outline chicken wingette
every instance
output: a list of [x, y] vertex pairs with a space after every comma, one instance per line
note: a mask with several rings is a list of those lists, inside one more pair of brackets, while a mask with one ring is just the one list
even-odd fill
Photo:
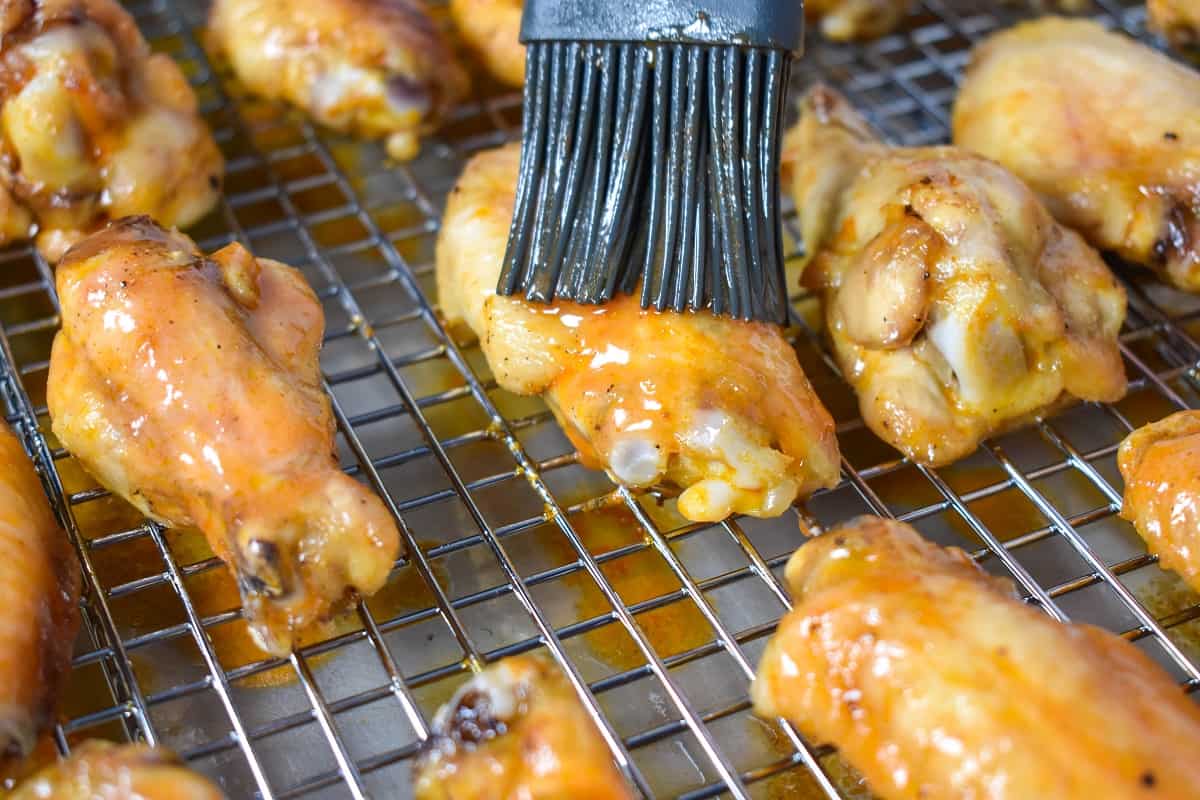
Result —
[[1122, 443], [1118, 455], [1118, 465], [1125, 483], [1122, 516], [1132, 521], [1151, 553], [1157, 554], [1161, 566], [1179, 573], [1192, 588], [1200, 592], [1200, 411], [1182, 411], [1133, 431]]
[[8, 796], [9, 800], [163, 800], [224, 800], [224, 796], [217, 787], [205, 778], [187, 769], [180, 760], [168, 751], [139, 744], [119, 745], [101, 741], [90, 741], [78, 746], [66, 760], [45, 767], [23, 782]]
[[588, 466], [605, 468], [620, 483], [641, 488], [664, 480], [682, 488], [678, 509], [691, 520], [716, 521], [735, 512], [767, 517], [781, 514], [795, 498], [838, 482], [839, 459], [832, 421], [812, 390], [793, 351], [776, 326], [725, 319], [705, 312], [663, 313], [641, 309], [635, 296], [621, 295], [602, 307], [560, 302], [545, 307], [494, 294], [511, 222], [520, 148], [516, 143], [478, 155], [468, 164], [448, 200], [437, 246], [437, 281], [442, 312], [452, 322], [464, 322], [478, 338], [499, 385], [518, 394], [542, 394]]
[[166, 226], [187, 226], [200, 219], [217, 203], [224, 168], [223, 158], [198, 110], [195, 95], [180, 69], [167, 55], [152, 53], [128, 13], [114, 0], [0, 0], [0, 183], [0, 245], [37, 236], [37, 246], [48, 259], [55, 262], [70, 245], [110, 219], [132, 214], [150, 214]]
[[791, 558], [785, 572], [794, 603], [764, 652], [751, 693], [757, 713], [792, 720], [811, 741], [833, 744], [882, 800], [933, 798], [1096, 800], [1192, 800], [1200, 795], [1200, 761], [1194, 757], [1200, 736], [1200, 709], [1166, 673], [1130, 642], [1093, 626], [1059, 623], [1017, 599], [1008, 580], [989, 576], [958, 549], [937, 547], [905, 524], [866, 516], [805, 543]]
[[1071, 398], [1108, 402], [1124, 396], [1126, 384], [1117, 338], [1125, 313], [1125, 294], [1099, 256], [1076, 234], [1058, 224], [1022, 182], [993, 162], [953, 147], [893, 148], [880, 143], [843, 97], [819, 85], [803, 99], [800, 122], [786, 136], [783, 155], [785, 179], [792, 187], [808, 257], [803, 280], [824, 294], [828, 334], [841, 369], [858, 394], [863, 420], [873, 432], [915, 461], [940, 466], [972, 453], [982, 439], [1049, 412]]
[[334, 614], [356, 595], [368, 595], [382, 587], [397, 555], [400, 542], [395, 522], [377, 495], [340, 471], [334, 448], [334, 424], [329, 400], [322, 387], [318, 361], [324, 322], [320, 303], [299, 272], [279, 262], [257, 258], [235, 243], [206, 258], [186, 236], [160, 228], [145, 217], [121, 220], [71, 249], [55, 275], [62, 308], [62, 327], [52, 348], [47, 397], [55, 435], [97, 480], [153, 519], [170, 526], [196, 526], [236, 575], [247, 620], [259, 646], [274, 654], [288, 653], [295, 635]]
[[1093, 245], [1160, 272], [1172, 285], [1200, 292], [1200, 73], [1122, 34], [1112, 33], [1092, 21], [1049, 18], [1028, 22], [991, 36], [975, 48], [953, 110], [953, 142], [1000, 162], [1036, 190], [1059, 220], [1081, 232]]
[[869, 39], [885, 35], [899, 25], [914, 4], [913, 0], [808, 0], [804, 4], [805, 15], [818, 21], [821, 34], [834, 41], [845, 41]]
[[473, 677], [436, 713], [431, 734], [414, 770], [416, 800], [565, 800], [631, 800], [633, 796], [612, 761], [609, 749], [566, 678], [557, 667], [541, 657], [524, 655], [505, 658]]
[[42, 486], [18, 439], [0, 421], [0, 765], [30, 754], [39, 738], [53, 723], [58, 697], [69, 668], [79, 617], [80, 572], [76, 557], [48, 505]]
[[269, 99], [281, 99], [295, 105], [326, 127], [370, 139], [384, 139], [389, 156], [401, 160], [413, 158], [419, 150], [419, 137], [433, 129], [466, 89], [465, 73], [421, 0], [214, 0], [209, 17], [210, 43], [230, 62], [239, 79], [253, 92]]
[[517, 87], [523, 86], [525, 75], [525, 49], [519, 39], [523, 6], [523, 0], [450, 0], [450, 10], [455, 24], [464, 40], [494, 76], [505, 83]]

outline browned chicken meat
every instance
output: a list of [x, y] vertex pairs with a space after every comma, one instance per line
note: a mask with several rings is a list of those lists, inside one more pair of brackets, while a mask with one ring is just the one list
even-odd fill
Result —
[[1118, 465], [1126, 484], [1122, 516], [1132, 521], [1150, 551], [1158, 556], [1161, 565], [1180, 574], [1189, 585], [1200, 592], [1200, 411], [1182, 411], [1134, 431], [1124, 441], [1119, 449]]
[[1036, 189], [1058, 220], [1079, 230], [1093, 245], [1159, 271], [1171, 284], [1200, 292], [1200, 74], [1121, 34], [1111, 33], [1092, 21], [1049, 18], [1026, 23], [992, 36], [975, 49], [953, 112], [954, 142], [998, 161]]
[[428, 14], [422, 0], [214, 0], [209, 21], [211, 43], [230, 61], [239, 79], [256, 94], [293, 103], [325, 126], [365, 138], [385, 140], [389, 156], [402, 160], [414, 157], [419, 149], [419, 136], [429, 131], [465, 91], [466, 77], [447, 42]]
[[209, 781], [184, 767], [181, 761], [168, 751], [137, 744], [118, 746], [108, 742], [90, 741], [78, 747], [67, 759], [44, 768], [20, 784], [9, 796], [9, 800], [174, 800], [224, 800], [224, 795]]
[[442, 311], [451, 322], [464, 322], [481, 340], [483, 351], [501, 387], [520, 394], [543, 394], [587, 465], [607, 469], [616, 481], [636, 488], [664, 481], [680, 486], [679, 511], [690, 520], [717, 521], [735, 512], [761, 516], [778, 516], [797, 496], [837, 484], [840, 461], [832, 421], [809, 385], [794, 352], [776, 326], [725, 319], [706, 313], [663, 313], [642, 310], [635, 298], [623, 295], [600, 307], [561, 302], [547, 307], [494, 295], [511, 221], [520, 150], [516, 143], [477, 155], [468, 165], [448, 200], [437, 248], [437, 282]]
[[431, 735], [414, 771], [416, 800], [564, 800], [631, 800], [632, 796], [611, 758], [610, 751], [566, 677], [553, 664], [537, 656], [515, 656], [498, 661], [463, 685], [451, 700], [438, 710]]
[[187, 226], [206, 214], [216, 203], [225, 166], [208, 128], [197, 112], [196, 99], [180, 68], [166, 55], [151, 53], [132, 19], [115, 0], [0, 0], [0, 217], [0, 245], [36, 236], [38, 246], [50, 261], [57, 260], [72, 243], [103, 224], [106, 218], [148, 213], [166, 225]]
[[831, 40], [842, 41], [869, 39], [887, 34], [901, 22], [914, 4], [913, 0], [808, 0], [804, 4], [804, 10], [807, 17], [818, 20], [821, 33]]
[[46, 393], [55, 435], [98, 481], [162, 524], [198, 527], [237, 577], [247, 620], [261, 647], [276, 655], [288, 652], [297, 633], [337, 612], [353, 595], [370, 595], [384, 584], [400, 546], [395, 522], [379, 498], [340, 470], [333, 450], [334, 425], [329, 400], [322, 389], [318, 358], [324, 327], [321, 305], [299, 272], [274, 260], [258, 259], [235, 243], [206, 258], [185, 235], [163, 230], [144, 217], [117, 222], [73, 248], [56, 271], [63, 326], [54, 343]]
[[1192, 800], [1200, 795], [1200, 762], [1193, 756], [1200, 737], [1200, 709], [1160, 668], [1125, 639], [1089, 625], [1063, 625], [1018, 600], [1007, 580], [988, 576], [960, 550], [937, 547], [903, 523], [865, 516], [806, 543], [791, 558], [785, 571], [795, 604], [766, 648], [751, 692], [757, 713], [791, 719], [811, 741], [830, 743], [863, 774], [881, 800], [932, 798], [1104, 800]]
[[863, 419], [872, 431], [916, 462], [943, 465], [970, 454], [983, 438], [1023, 423], [1073, 398], [1109, 402], [1124, 395], [1126, 384], [1117, 338], [1125, 313], [1125, 294], [1100, 258], [1077, 234], [1058, 225], [1027, 186], [995, 163], [952, 147], [893, 148], [880, 143], [843, 97], [818, 86], [804, 99], [800, 123], [785, 136], [784, 179], [791, 182], [809, 257], [804, 280], [824, 293], [828, 334], [841, 369], [858, 394]]
[[0, 764], [30, 754], [39, 738], [53, 723], [58, 694], [67, 674], [79, 619], [80, 576], [78, 562], [48, 505], [42, 486], [18, 439], [0, 421]]
[[522, 87], [525, 75], [525, 50], [519, 38], [524, 0], [450, 0], [450, 9], [455, 25], [466, 43], [495, 77], [512, 86]]
[[1200, 3], [1195, 0], [1147, 0], [1148, 23], [1150, 28], [1164, 37], [1176, 47], [1187, 48], [1200, 46]]

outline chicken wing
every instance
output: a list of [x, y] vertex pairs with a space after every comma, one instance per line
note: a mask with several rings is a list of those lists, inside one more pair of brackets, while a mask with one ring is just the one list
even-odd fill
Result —
[[840, 461], [832, 421], [811, 389], [792, 349], [775, 326], [720, 318], [707, 313], [663, 313], [642, 310], [634, 297], [623, 295], [602, 307], [560, 302], [550, 306], [531, 305], [522, 299], [494, 296], [512, 213], [520, 147], [515, 144], [479, 154], [469, 163], [449, 199], [437, 247], [437, 281], [442, 311], [450, 321], [463, 321], [478, 337], [499, 385], [518, 394], [542, 393], [587, 465], [606, 468], [617, 482], [642, 487], [666, 480], [683, 488], [678, 510], [690, 520], [716, 521], [734, 512], [766, 517], [781, 514], [796, 497], [837, 483]]
[[52, 724], [59, 691], [67, 675], [79, 619], [80, 571], [73, 551], [47, 504], [42, 486], [16, 437], [0, 421], [0, 763], [30, 754], [40, 736]]
[[1125, 294], [1097, 254], [1075, 233], [1058, 225], [1029, 189], [1000, 166], [955, 147], [892, 148], [880, 143], [842, 96], [818, 86], [804, 99], [800, 123], [786, 135], [784, 158], [785, 181], [791, 182], [809, 258], [804, 280], [824, 293], [828, 333], [842, 370], [858, 394], [863, 419], [872, 431], [916, 462], [943, 465], [970, 454], [982, 439], [1048, 412], [1071, 398], [1110, 402], [1124, 395], [1126, 384], [1117, 338], [1125, 313]]
[[1095, 246], [1156, 270], [1177, 287], [1200, 292], [1200, 74], [1121, 34], [1111, 33], [1092, 21], [1049, 18], [1026, 23], [992, 36], [975, 49], [953, 111], [954, 142], [998, 161], [1037, 190], [1058, 220], [1079, 230]]
[[102, 226], [105, 219], [134, 214], [150, 214], [166, 225], [187, 226], [206, 214], [218, 200], [224, 164], [207, 126], [198, 114], [195, 95], [179, 67], [167, 55], [151, 53], [132, 19], [115, 0], [0, 0], [0, 135], [3, 139], [0, 160], [0, 245], [36, 236], [38, 246], [49, 260], [56, 261], [74, 241]]
[[938, 798], [1105, 800], [1186, 800], [1200, 796], [1200, 762], [1194, 756], [1200, 736], [1200, 710], [1161, 669], [1126, 640], [1090, 625], [1062, 625], [1016, 599], [1008, 581], [988, 576], [960, 550], [936, 547], [903, 523], [865, 516], [806, 543], [791, 557], [785, 572], [795, 603], [766, 648], [751, 690], [755, 710], [765, 716], [785, 716], [814, 741], [833, 743], [883, 800]]
[[1173, 45], [1180, 48], [1189, 48], [1200, 46], [1200, 4], [1193, 0], [1147, 0], [1148, 26], [1153, 30], [1164, 37]]
[[1125, 482], [1125, 491], [1122, 516], [1132, 521], [1151, 553], [1158, 555], [1161, 566], [1178, 572], [1190, 586], [1200, 592], [1200, 411], [1182, 411], [1134, 431], [1123, 442], [1119, 450], [1118, 465]]
[[384, 584], [400, 544], [396, 524], [378, 497], [338, 469], [330, 402], [322, 389], [317, 358], [324, 328], [321, 305], [299, 272], [280, 263], [255, 257], [235, 243], [205, 258], [184, 235], [163, 230], [145, 217], [120, 221], [73, 248], [56, 271], [63, 326], [53, 345], [47, 392], [54, 433], [92, 475], [150, 517], [166, 525], [199, 527], [238, 579], [247, 620], [258, 644], [275, 655], [288, 652], [295, 634], [337, 612], [351, 596], [371, 594]]
[[808, 0], [804, 4], [805, 16], [819, 20], [820, 33], [834, 41], [845, 41], [869, 39], [885, 35], [899, 25], [914, 4], [912, 0]]
[[420, 0], [215, 0], [209, 17], [210, 43], [230, 61], [238, 77], [251, 91], [271, 99], [283, 99], [301, 108], [318, 122], [336, 130], [371, 139], [384, 138], [389, 155], [403, 161], [417, 155], [420, 135], [429, 131], [465, 91], [467, 77]]
[[632, 800], [632, 796], [611, 758], [610, 752], [565, 676], [547, 660], [529, 655], [504, 658], [467, 682], [435, 715], [432, 734], [418, 760], [414, 774], [417, 800], [498, 800], [517, 797], [523, 800]]
[[80, 746], [65, 760], [44, 768], [20, 784], [9, 796], [9, 800], [139, 800], [224, 800], [224, 795], [208, 780], [185, 768], [180, 760], [168, 751], [139, 744], [119, 746], [104, 741], [89, 741]]
[[466, 42], [495, 77], [512, 86], [522, 87], [525, 76], [525, 49], [519, 38], [524, 0], [450, 0], [450, 11], [457, 28]]

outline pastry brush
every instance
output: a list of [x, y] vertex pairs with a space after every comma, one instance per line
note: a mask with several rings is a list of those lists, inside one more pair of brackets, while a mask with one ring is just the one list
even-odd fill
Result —
[[603, 305], [618, 293], [640, 292], [641, 307], [677, 311], [701, 309], [736, 318], [784, 323], [788, 311], [779, 214], [779, 155], [782, 118], [791, 59], [799, 50], [803, 32], [802, 0], [526, 0], [520, 40], [527, 44], [521, 163], [510, 236], [497, 291], [543, 304], [562, 299]]

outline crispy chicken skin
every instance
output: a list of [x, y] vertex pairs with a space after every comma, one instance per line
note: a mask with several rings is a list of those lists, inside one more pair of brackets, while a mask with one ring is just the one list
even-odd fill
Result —
[[73, 551], [49, 508], [41, 483], [17, 438], [0, 421], [0, 637], [0, 763], [30, 754], [39, 736], [52, 725], [58, 694], [67, 674], [79, 620], [80, 571]]
[[197, 112], [195, 95], [178, 66], [167, 55], [151, 53], [132, 19], [115, 0], [0, 0], [0, 245], [29, 238], [36, 230], [38, 247], [53, 262], [76, 240], [102, 226], [105, 219], [134, 214], [150, 214], [166, 225], [188, 226], [208, 212], [218, 199], [224, 164], [207, 126]]
[[69, 758], [44, 768], [20, 784], [9, 796], [9, 800], [42, 800], [49, 797], [55, 800], [224, 800], [224, 795], [211, 782], [186, 768], [178, 758], [168, 751], [139, 744], [119, 745], [101, 741], [88, 741], [76, 748]]
[[1008, 581], [988, 576], [960, 550], [937, 547], [904, 523], [864, 516], [806, 543], [790, 559], [785, 574], [795, 603], [765, 650], [751, 692], [757, 714], [791, 719], [811, 741], [830, 743], [863, 774], [881, 800], [930, 798], [1112, 800], [1186, 800], [1200, 796], [1200, 762], [1194, 757], [1200, 736], [1200, 710], [1160, 668], [1126, 640], [1090, 625], [1063, 625], [1016, 599]]
[[365, 138], [384, 138], [389, 155], [402, 161], [414, 157], [419, 149], [419, 135], [429, 132], [466, 90], [466, 76], [421, 0], [215, 0], [209, 17], [210, 43], [230, 61], [240, 80], [256, 94], [293, 103], [325, 126]]
[[1027, 186], [995, 163], [953, 147], [893, 148], [880, 143], [843, 97], [819, 85], [804, 99], [800, 123], [785, 136], [784, 181], [791, 183], [809, 255], [804, 281], [824, 292], [828, 333], [841, 368], [858, 394], [862, 416], [871, 430], [914, 461], [939, 466], [970, 454], [982, 439], [1050, 411], [1070, 398], [1110, 402], [1124, 395], [1126, 384], [1117, 338], [1125, 313], [1125, 294], [1098, 255], [1077, 234], [1058, 225]]
[[523, 4], [522, 0], [450, 0], [450, 9], [453, 20], [462, 37], [494, 76], [505, 83], [515, 87], [523, 86], [525, 75], [525, 47], [519, 40]]
[[1190, 586], [1200, 592], [1200, 411], [1182, 411], [1133, 431], [1123, 442], [1118, 453], [1118, 466], [1125, 482], [1125, 490], [1122, 516], [1132, 521], [1150, 551], [1158, 556], [1160, 565], [1179, 573]]
[[1092, 21], [1049, 18], [1028, 22], [992, 36], [975, 49], [953, 111], [954, 142], [998, 161], [1037, 190], [1057, 219], [1081, 232], [1093, 245], [1159, 271], [1172, 285], [1200, 292], [1200, 74], [1122, 34], [1110, 33]]
[[1193, 0], [1147, 0], [1148, 26], [1157, 33], [1163, 36], [1173, 45], [1180, 48], [1190, 48], [1200, 46], [1200, 4]]
[[299, 272], [281, 263], [255, 257], [235, 243], [205, 258], [184, 235], [163, 230], [145, 217], [117, 222], [73, 248], [56, 271], [64, 325], [53, 345], [47, 392], [54, 433], [91, 474], [144, 513], [166, 525], [198, 527], [237, 577], [247, 620], [259, 644], [271, 654], [286, 654], [296, 633], [340, 610], [353, 595], [370, 595], [384, 583], [400, 547], [395, 522], [377, 496], [340, 471], [334, 452], [334, 427], [329, 400], [322, 389], [317, 359], [324, 327], [321, 305]]
[[555, 666], [541, 657], [525, 655], [506, 658], [492, 665], [463, 685], [435, 715], [432, 734], [416, 764], [414, 775], [417, 800], [561, 800], [632, 800], [632, 796], [611, 758], [610, 751], [564, 674]]
[[829, 39], [842, 42], [875, 38], [890, 33], [904, 18], [913, 4], [913, 0], [807, 0], [804, 4], [804, 12], [809, 18], [818, 20], [821, 33]]
[[587, 465], [606, 468], [618, 482], [644, 487], [665, 480], [683, 488], [678, 510], [690, 520], [716, 521], [734, 512], [771, 517], [782, 513], [796, 496], [837, 484], [839, 459], [832, 421], [812, 390], [792, 350], [777, 327], [696, 313], [660, 313], [642, 310], [634, 297], [620, 296], [601, 308], [561, 302], [546, 307], [494, 295], [511, 221], [520, 148], [516, 143], [477, 155], [468, 165], [448, 201], [437, 247], [437, 281], [442, 311], [451, 322], [464, 322], [478, 337], [499, 385], [518, 394], [543, 394]]

